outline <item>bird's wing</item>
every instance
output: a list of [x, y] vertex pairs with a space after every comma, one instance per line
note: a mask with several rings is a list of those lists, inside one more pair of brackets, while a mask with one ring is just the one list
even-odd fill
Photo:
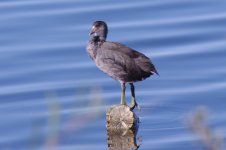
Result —
[[101, 55], [99, 55], [101, 61], [102, 59], [103, 63], [105, 63], [109, 65], [111, 64], [112, 66], [113, 64], [115, 65], [122, 70], [126, 71], [132, 64], [132, 67], [134, 63], [135, 62], [131, 61], [132, 57], [132, 53], [133, 53], [131, 49], [123, 45], [118, 43], [108, 42], [104, 42], [102, 46], [101, 47]]
[[158, 74], [158, 73], [154, 65], [148, 57], [141, 53], [122, 44], [114, 42], [104, 42], [102, 46], [103, 50], [115, 51], [113, 52], [115, 53], [119, 53], [125, 57], [133, 59], [136, 64], [144, 71], [147, 72], [151, 72], [153, 75], [153, 73]]

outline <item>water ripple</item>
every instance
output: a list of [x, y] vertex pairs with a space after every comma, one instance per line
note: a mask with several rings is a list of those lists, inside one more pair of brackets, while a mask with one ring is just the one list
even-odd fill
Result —
[[[186, 129], [181, 121], [186, 113], [196, 105], [206, 105], [213, 110], [212, 125], [220, 128], [225, 136], [225, 112], [224, 108], [226, 83], [225, 78], [226, 18], [225, 2], [220, 0], [213, 1], [209, 0], [166, 0], [134, 1], [128, 0], [122, 1], [118, 0], [114, 1], [91, 0], [19, 1], [0, 1], [1, 22], [0, 27], [0, 65], [1, 69], [0, 80], [0, 96], [1, 100], [0, 111], [0, 148], [15, 149], [14, 145], [19, 149], [28, 149], [27, 143], [33, 140], [39, 149], [48, 149], [48, 142], [60, 135], [62, 141], [56, 141], [54, 149], [107, 149], [104, 111], [110, 106], [120, 102], [120, 87], [119, 83], [111, 79], [97, 69], [95, 65], [87, 56], [85, 49], [91, 24], [95, 20], [106, 20], [109, 26], [109, 40], [123, 43], [140, 51], [150, 57], [160, 73], [160, 77], [154, 76], [142, 82], [136, 84], [136, 93], [138, 101], [142, 109], [140, 115], [141, 121], [140, 132], [144, 138], [141, 149], [177, 149], [179, 144], [181, 150], [189, 147], [194, 138]], [[129, 86], [127, 86], [126, 98], [129, 103], [130, 97]], [[50, 91], [56, 93], [56, 98], [48, 98]], [[96, 98], [98, 88], [104, 89]], [[32, 133], [38, 130], [39, 134]], [[40, 141], [34, 141], [37, 139], [43, 139]]]

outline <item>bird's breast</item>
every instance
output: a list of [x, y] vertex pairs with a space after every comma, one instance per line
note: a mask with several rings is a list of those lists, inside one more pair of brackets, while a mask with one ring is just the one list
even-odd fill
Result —
[[97, 48], [96, 44], [92, 42], [88, 42], [87, 47], [86, 48], [87, 52], [91, 58], [91, 59], [95, 60], [97, 53]]

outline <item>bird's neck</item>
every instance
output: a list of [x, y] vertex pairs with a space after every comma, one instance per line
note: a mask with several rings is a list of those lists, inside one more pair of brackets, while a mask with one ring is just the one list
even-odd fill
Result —
[[89, 40], [89, 45], [88, 52], [90, 56], [94, 61], [98, 52], [98, 49], [101, 48], [102, 44], [106, 41], [102, 40], [97, 39], [99, 40], [92, 38]]
[[91, 35], [90, 40], [92, 43], [97, 43], [102, 42], [100, 43], [105, 42], [106, 38], [102, 36], [92, 36]]

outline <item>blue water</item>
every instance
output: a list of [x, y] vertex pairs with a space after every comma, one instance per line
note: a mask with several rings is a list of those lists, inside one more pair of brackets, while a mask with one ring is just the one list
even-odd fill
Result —
[[[197, 141], [198, 136], [193, 133], [186, 123], [186, 119], [191, 111], [200, 106], [206, 107], [209, 113], [207, 123], [213, 131], [221, 135], [226, 142], [226, 24], [226, 0], [142, 0], [138, 1], [132, 0], [111, 0], [107, 1], [95, 0], [28, 0], [10, 0], [12, 1], [2, 0], [0, 4], [0, 66], [1, 70], [0, 77], [0, 149], [7, 150], [43, 149], [66, 150], [86, 150], [91, 149], [96, 150], [107, 149], [107, 139], [105, 115], [105, 110], [109, 107], [120, 102], [120, 84], [97, 69], [95, 65], [87, 55], [85, 49], [92, 21], [103, 20], [107, 22], [109, 27], [108, 40], [122, 43], [139, 51], [150, 57], [161, 76], [153, 76], [143, 81], [135, 84], [137, 100], [141, 108], [139, 115], [141, 122], [138, 134], [142, 139], [141, 150], [148, 150], [152, 149], [159, 150], [198, 150], [202, 149], [201, 143]], [[127, 103], [130, 101], [129, 89], [126, 94]]]

